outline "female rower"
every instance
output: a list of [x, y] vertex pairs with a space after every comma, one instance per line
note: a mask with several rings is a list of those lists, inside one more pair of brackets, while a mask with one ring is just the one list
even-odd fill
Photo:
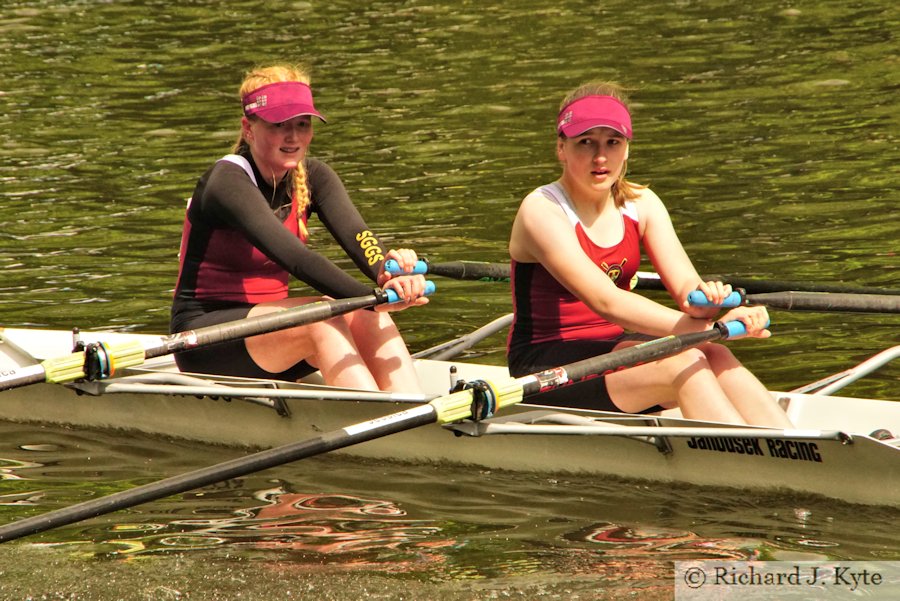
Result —
[[[511, 375], [519, 376], [609, 352], [651, 338], [711, 329], [717, 309], [692, 307], [686, 302], [689, 291], [700, 290], [716, 305], [732, 291], [730, 286], [717, 281], [702, 281], [680, 243], [663, 202], [648, 188], [624, 179], [633, 130], [624, 90], [614, 83], [590, 81], [565, 96], [558, 114], [556, 152], [563, 171], [559, 180], [534, 190], [523, 199], [514, 222], [509, 245], [515, 318], [508, 339], [508, 357]], [[708, 343], [679, 354], [596, 378], [539, 397], [540, 403], [636, 413], [678, 406], [686, 418], [790, 428], [790, 421], [759, 380], [722, 344]], [[630, 281], [638, 269], [642, 246], [680, 310], [675, 310], [630, 291]], [[731, 309], [721, 320], [741, 320], [751, 337], [769, 337], [767, 311], [762, 307]]]
[[378, 305], [374, 311], [360, 310], [325, 321], [252, 337], [242, 341], [179, 353], [175, 360], [182, 371], [295, 380], [318, 369], [328, 384], [367, 389], [418, 392], [420, 388], [407, 347], [387, 312], [427, 303], [424, 278], [419, 275], [391, 276], [382, 269], [386, 259], [396, 259], [405, 272], [411, 272], [418, 256], [410, 249], [383, 251], [383, 245], [364, 222], [335, 172], [325, 162], [306, 156], [313, 136], [313, 117], [326, 121], [314, 106], [307, 73], [297, 66], [277, 65], [255, 69], [247, 75], [240, 88], [243, 113], [239, 138], [232, 153], [215, 162], [201, 177], [188, 204], [180, 251], [180, 270], [173, 300], [170, 328], [173, 333], [278, 311], [319, 300], [323, 297], [290, 297], [287, 292], [290, 275], [328, 297], [341, 298], [373, 294], [372, 290], [308, 247], [307, 217], [313, 212], [365, 276], [398, 294], [401, 302]]

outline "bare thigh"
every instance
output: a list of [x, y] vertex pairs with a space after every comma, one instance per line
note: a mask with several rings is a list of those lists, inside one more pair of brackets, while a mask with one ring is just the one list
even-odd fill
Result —
[[[608, 392], [614, 403], [624, 411], [635, 413], [655, 405], [670, 409], [678, 404], [674, 390], [676, 378], [688, 376], [697, 370], [708, 368], [703, 351], [696, 349], [687, 349], [679, 354], [611, 373], [606, 376]], [[625, 348], [640, 343], [635, 341], [624, 341], [615, 348]]]

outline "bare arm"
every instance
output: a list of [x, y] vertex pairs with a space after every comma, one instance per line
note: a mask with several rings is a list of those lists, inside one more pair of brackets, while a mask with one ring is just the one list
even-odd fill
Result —
[[657, 303], [638, 294], [620, 289], [585, 254], [570, 223], [560, 208], [539, 193], [532, 193], [522, 202], [513, 225], [509, 248], [512, 258], [520, 262], [539, 262], [565, 287], [597, 314], [627, 329], [658, 336], [704, 330], [712, 326], [707, 319], [695, 319], [684, 313]]
[[[692, 264], [677, 235], [665, 206], [655, 193], [645, 188], [639, 202], [639, 213], [641, 217], [641, 235], [643, 248], [673, 299], [686, 314], [699, 319], [711, 320], [716, 318], [720, 309], [697, 307], [688, 304], [687, 295], [694, 290], [700, 289], [712, 304], [720, 304], [732, 291], [731, 286], [720, 281], [703, 281]], [[738, 320], [743, 322], [752, 337], [768, 337], [771, 333], [766, 329], [768, 314], [764, 307], [741, 307], [728, 312], [721, 319], [725, 321]]]

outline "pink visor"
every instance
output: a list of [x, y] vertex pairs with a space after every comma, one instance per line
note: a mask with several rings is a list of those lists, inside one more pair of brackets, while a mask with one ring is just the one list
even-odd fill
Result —
[[301, 115], [312, 115], [325, 122], [325, 118], [314, 107], [311, 89], [309, 85], [299, 82], [276, 82], [261, 87], [245, 95], [242, 100], [244, 114], [249, 117], [255, 115], [270, 123], [280, 123]]
[[576, 137], [595, 127], [609, 127], [620, 133], [630, 140], [633, 134], [630, 113], [623, 103], [611, 96], [603, 95], [593, 95], [580, 98], [572, 102], [561, 110], [558, 117], [557, 130], [567, 137]]

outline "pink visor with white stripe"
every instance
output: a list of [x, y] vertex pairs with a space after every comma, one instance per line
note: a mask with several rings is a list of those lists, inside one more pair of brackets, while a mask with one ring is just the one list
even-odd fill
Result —
[[248, 117], [254, 115], [270, 123], [280, 123], [301, 115], [312, 115], [325, 122], [325, 118], [314, 107], [311, 89], [309, 85], [301, 82], [276, 82], [261, 87], [249, 93], [243, 97], [242, 102], [244, 113]]
[[557, 125], [557, 131], [567, 137], [576, 137], [595, 127], [609, 127], [620, 133], [630, 140], [633, 135], [630, 113], [623, 103], [614, 97], [606, 95], [593, 95], [579, 98], [564, 107], [559, 113]]

